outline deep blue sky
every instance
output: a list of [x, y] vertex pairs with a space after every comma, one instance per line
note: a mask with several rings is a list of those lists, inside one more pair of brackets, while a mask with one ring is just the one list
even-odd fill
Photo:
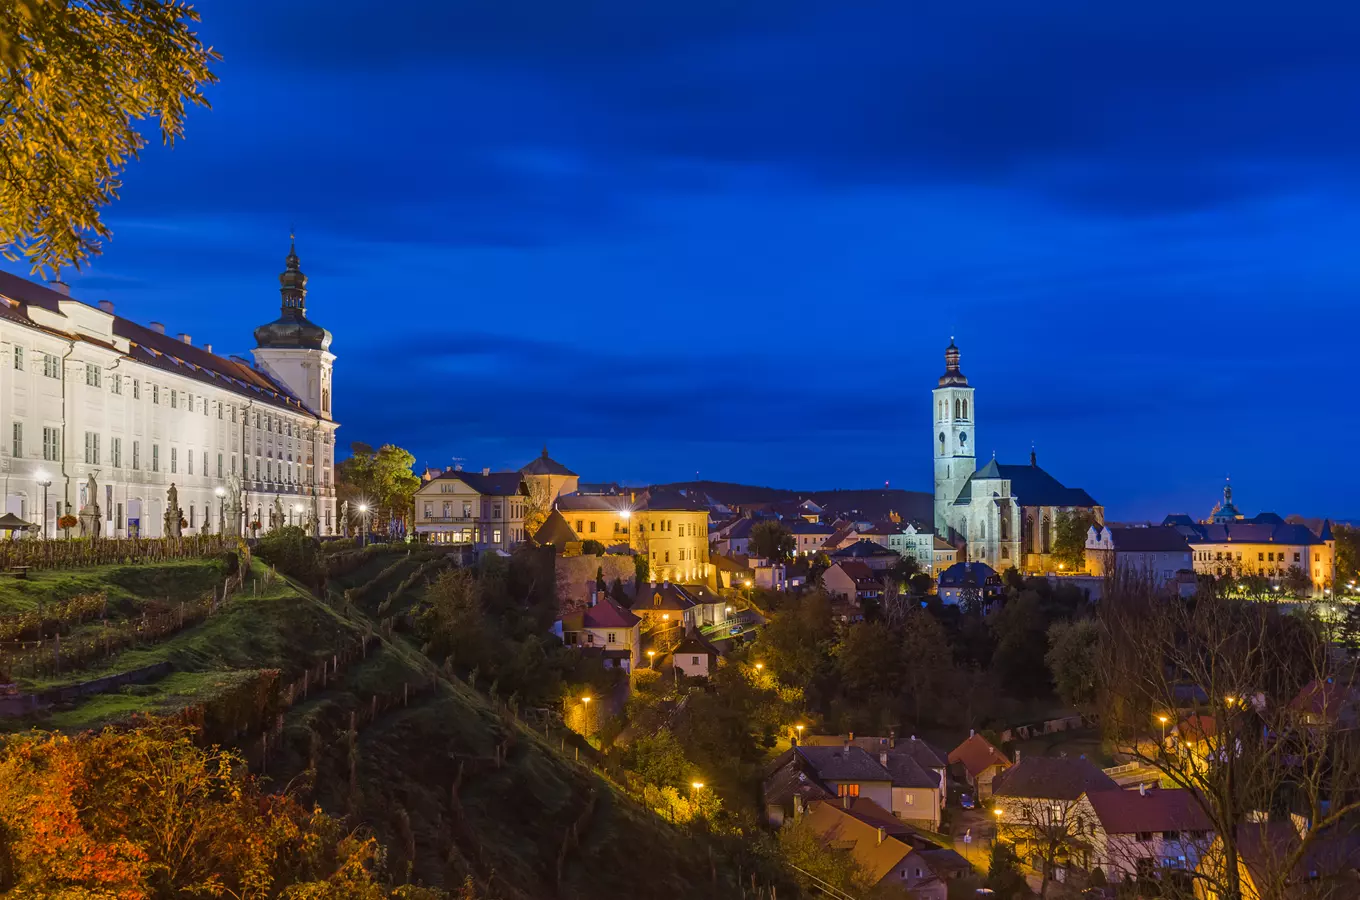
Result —
[[930, 392], [952, 333], [977, 391], [980, 452], [1021, 463], [1035, 442], [1043, 466], [1101, 499], [1115, 519], [1206, 512], [1229, 473], [1244, 509], [1360, 516], [1352, 349], [1360, 320], [1360, 7], [1349, 3], [1179, 2], [806, 2], [799, 0], [452, 0], [376, 5], [358, 0], [201, 0], [202, 33], [224, 56], [211, 110], [193, 113], [182, 145], [150, 151], [129, 170], [105, 256], [71, 281], [78, 297], [116, 300], [120, 313], [244, 353], [254, 326], [273, 317], [290, 223], [310, 282], [309, 314], [335, 332], [337, 412], [344, 440], [397, 441], [430, 465], [465, 456], [468, 467], [521, 465], [543, 445], [590, 480], [673, 480], [695, 476], [796, 487], [930, 487]]

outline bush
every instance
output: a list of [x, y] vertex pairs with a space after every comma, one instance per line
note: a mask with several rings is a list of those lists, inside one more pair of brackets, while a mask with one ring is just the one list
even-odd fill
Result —
[[600, 542], [593, 539], [588, 539], [582, 543], [582, 553], [586, 555], [604, 556], [605, 552], [605, 546]]
[[320, 573], [318, 542], [299, 526], [286, 526], [272, 530], [259, 539], [256, 550], [258, 557], [288, 575], [312, 586], [318, 581]]

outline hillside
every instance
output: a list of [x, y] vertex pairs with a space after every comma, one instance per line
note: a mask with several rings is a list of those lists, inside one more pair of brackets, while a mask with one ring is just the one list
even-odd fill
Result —
[[700, 480], [652, 486], [666, 490], [683, 490], [703, 493], [726, 505], [772, 504], [790, 500], [812, 499], [835, 515], [851, 515], [871, 519], [881, 519], [893, 511], [905, 519], [929, 523], [933, 521], [933, 495], [926, 492], [884, 488], [816, 490], [809, 491], [745, 485], [734, 483]]
[[[227, 577], [230, 566], [220, 559], [35, 573], [31, 579], [0, 581], [0, 615], [9, 617], [38, 607], [61, 611], [59, 600], [106, 591], [108, 624], [89, 620], [69, 625], [61, 646], [76, 648], [88, 632], [103, 634], [168, 615], [170, 632], [82, 659], [72, 655], [59, 671], [48, 671], [54, 640], [46, 634], [41, 663], [24, 670], [22, 653], [12, 653], [19, 687], [54, 699], [50, 708], [0, 722], [10, 731], [34, 727], [75, 731], [129, 721], [138, 713], [176, 714], [200, 723], [213, 738], [242, 747], [253, 767], [277, 787], [292, 786], [353, 826], [369, 826], [387, 848], [387, 873], [393, 880], [453, 887], [470, 875], [488, 896], [508, 898], [740, 896], [735, 867], [716, 864], [733, 852], [711, 839], [689, 835], [663, 822], [576, 761], [575, 735], [551, 727], [549, 737], [456, 678], [442, 677], [415, 645], [382, 624], [417, 600], [424, 575], [447, 564], [435, 555], [370, 551], [350, 573], [329, 579], [325, 602], [287, 578], [273, 575], [258, 559], [244, 575], [243, 588], [205, 617], [178, 627], [179, 611], [203, 600]], [[130, 673], [145, 680], [76, 697], [77, 686]]]

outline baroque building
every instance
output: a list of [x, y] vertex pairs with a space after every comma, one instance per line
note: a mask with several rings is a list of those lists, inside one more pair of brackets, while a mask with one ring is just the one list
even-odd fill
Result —
[[1038, 466], [1035, 452], [1031, 452], [1029, 465], [999, 464], [994, 458], [980, 469], [976, 466], [975, 433], [977, 413], [974, 390], [961, 370], [959, 349], [952, 340], [945, 353], [946, 369], [933, 392], [933, 440], [935, 534], [952, 545], [966, 547], [967, 560], [984, 562], [1000, 572], [1012, 566], [1024, 572], [1045, 572], [1053, 569], [1052, 551], [1059, 514], [1086, 514], [1096, 523], [1104, 522], [1104, 508], [1082, 489], [1069, 488]]
[[291, 246], [280, 281], [282, 299], [279, 318], [255, 330], [254, 362], [215, 354], [211, 345], [196, 346], [188, 333], [170, 337], [159, 322], [143, 326], [117, 315], [111, 301], [91, 305], [71, 297], [59, 281], [46, 287], [0, 271], [0, 418], [4, 419], [0, 456], [6, 510], [39, 526], [47, 536], [55, 536], [60, 515], [97, 511], [101, 537], [156, 537], [175, 532], [167, 500], [174, 495], [184, 533], [241, 533], [257, 520], [263, 530], [293, 522], [325, 535], [337, 532], [333, 470], [336, 423], [332, 415], [332, 335], [306, 318], [306, 279]]

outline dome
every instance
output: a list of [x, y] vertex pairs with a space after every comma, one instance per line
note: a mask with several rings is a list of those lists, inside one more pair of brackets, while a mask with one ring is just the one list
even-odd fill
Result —
[[285, 271], [279, 275], [281, 298], [281, 316], [274, 321], [256, 328], [254, 333], [258, 348], [328, 350], [333, 338], [329, 331], [307, 319], [305, 306], [307, 278], [301, 270], [294, 243], [290, 243], [290, 249], [286, 258]]

